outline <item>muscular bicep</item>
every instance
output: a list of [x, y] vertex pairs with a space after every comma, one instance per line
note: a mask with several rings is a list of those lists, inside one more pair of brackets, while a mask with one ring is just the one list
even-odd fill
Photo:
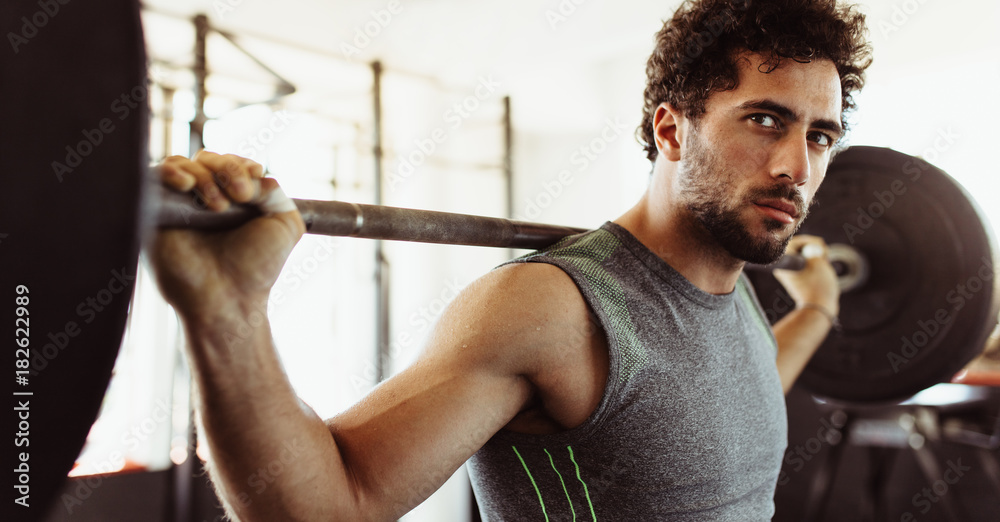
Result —
[[[420, 503], [497, 432], [522, 410], [535, 393], [529, 374], [536, 363], [534, 345], [546, 342], [547, 331], [540, 326], [548, 320], [545, 313], [523, 299], [532, 286], [523, 278], [501, 269], [472, 284], [448, 307], [428, 340], [427, 348], [413, 365], [382, 384], [353, 408], [327, 421], [351, 479], [361, 513], [378, 513], [375, 519], [396, 517]], [[525, 274], [538, 269], [520, 270]]]

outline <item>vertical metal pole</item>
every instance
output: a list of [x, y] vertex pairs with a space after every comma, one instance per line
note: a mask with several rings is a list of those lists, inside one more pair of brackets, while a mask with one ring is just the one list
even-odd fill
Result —
[[[375, 246], [375, 269], [377, 328], [376, 333], [377, 359], [375, 363], [377, 383], [384, 380], [389, 354], [390, 325], [389, 320], [389, 276], [388, 263], [385, 257], [383, 241], [377, 240]], [[383, 204], [382, 189], [383, 174], [382, 169], [383, 154], [382, 143], [382, 115], [381, 92], [382, 67], [380, 61], [376, 61], [371, 64], [373, 76], [373, 114], [374, 118], [373, 131], [373, 146], [375, 185], [375, 204], [379, 205]]]
[[[173, 503], [171, 517], [174, 522], [189, 522], [192, 518], [193, 477], [198, 473], [204, 472], [196, 454], [197, 436], [193, 404], [189, 397], [188, 412], [189, 410], [188, 441], [191, 452], [185, 462], [172, 468]], [[201, 14], [194, 17], [193, 21], [196, 32], [193, 73], [195, 77], [195, 115], [190, 124], [190, 146], [189, 153], [192, 154], [204, 148], [203, 133], [206, 120], [204, 109], [206, 95], [207, 63], [207, 40], [209, 25], [207, 15]], [[170, 109], [173, 110], [171, 93]], [[169, 155], [171, 151], [167, 150], [165, 154]]]
[[[205, 475], [205, 470], [196, 454], [197, 444], [197, 435], [193, 395], [194, 383], [189, 381], [188, 403], [180, 406], [187, 408], [188, 414], [187, 442], [189, 452], [185, 461], [172, 467], [172, 479], [170, 487], [173, 499], [169, 520], [176, 522], [190, 522], [194, 521], [193, 512], [193, 498], [195, 494], [193, 477]], [[184, 363], [179, 360], [183, 355], [182, 350], [178, 350], [175, 362], [175, 370]], [[173, 387], [171, 396], [173, 401]]]
[[173, 104], [175, 89], [171, 87], [161, 86], [164, 103], [162, 110], [163, 128], [163, 158], [172, 155], [172, 128], [174, 120], [173, 116], [174, 106]]
[[195, 76], [195, 117], [190, 123], [190, 151], [191, 155], [204, 148], [204, 126], [207, 119], [204, 111], [205, 101], [207, 94], [206, 86], [207, 72], [207, 38], [210, 27], [207, 16], [199, 13], [193, 20], [196, 31], [196, 38], [194, 52], [194, 61], [193, 72]]
[[[513, 167], [512, 144], [512, 128], [511, 105], [510, 95], [503, 97], [503, 119], [504, 135], [503, 139], [504, 143], [503, 172], [505, 184], [506, 202], [506, 215], [508, 219], [514, 219]], [[508, 257], [514, 258], [514, 249], [508, 249]]]

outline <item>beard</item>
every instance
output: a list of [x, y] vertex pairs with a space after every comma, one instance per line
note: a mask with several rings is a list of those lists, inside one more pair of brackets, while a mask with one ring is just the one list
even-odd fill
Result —
[[[726, 192], [736, 187], [739, 174], [723, 166], [716, 156], [712, 155], [698, 135], [693, 133], [691, 143], [689, 167], [679, 170], [681, 199], [686, 202], [686, 208], [709, 234], [728, 254], [737, 259], [758, 264], [769, 264], [778, 260], [784, 253], [791, 238], [804, 220], [808, 212], [802, 196], [794, 186], [779, 184], [751, 189], [745, 193], [730, 197]], [[799, 218], [792, 231], [783, 237], [778, 232], [788, 225], [770, 218], [764, 218], [765, 234], [755, 236], [741, 214], [757, 200], [773, 198], [785, 200], [795, 205]]]

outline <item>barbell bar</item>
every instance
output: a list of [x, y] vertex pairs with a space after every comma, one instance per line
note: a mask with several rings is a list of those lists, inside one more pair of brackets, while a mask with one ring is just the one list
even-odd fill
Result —
[[[292, 198], [306, 225], [306, 233], [327, 236], [474, 246], [537, 250], [550, 246], [566, 237], [588, 231], [581, 228], [475, 215], [345, 202]], [[234, 204], [222, 211], [208, 210], [196, 194], [179, 192], [160, 186], [156, 222], [160, 228], [187, 228], [207, 230], [223, 230], [233, 228], [262, 215], [262, 210], [251, 204]], [[851, 281], [849, 287], [842, 283], [842, 289], [855, 287], [865, 279], [857, 269], [865, 266], [864, 255], [849, 245], [831, 245], [831, 260], [842, 281]], [[749, 270], [802, 269], [805, 265], [805, 256], [788, 253], [774, 263], [767, 265], [748, 264]]]
[[[330, 236], [506, 248], [539, 249], [553, 244], [565, 237], [587, 231], [586, 229], [482, 216], [336, 201], [293, 199], [305, 223], [307, 233]], [[223, 211], [208, 211], [194, 193], [182, 193], [161, 187], [157, 224], [164, 228], [224, 229], [233, 228], [261, 215], [261, 211], [253, 205], [235, 204]]]

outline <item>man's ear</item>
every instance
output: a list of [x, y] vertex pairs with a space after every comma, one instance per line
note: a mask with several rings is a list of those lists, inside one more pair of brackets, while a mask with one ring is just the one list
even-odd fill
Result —
[[669, 161], [679, 161], [681, 156], [681, 145], [683, 141], [683, 123], [685, 118], [681, 112], [668, 103], [661, 103], [657, 108], [654, 114], [653, 125], [655, 144], [659, 154]]

